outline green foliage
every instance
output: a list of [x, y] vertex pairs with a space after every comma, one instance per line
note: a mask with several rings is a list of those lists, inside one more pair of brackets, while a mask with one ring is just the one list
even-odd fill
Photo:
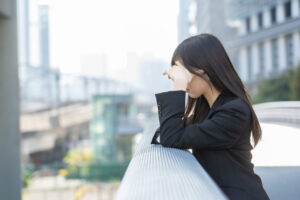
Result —
[[22, 184], [23, 188], [25, 188], [29, 186], [31, 179], [32, 181], [33, 175], [33, 168], [31, 166], [27, 166], [23, 168], [22, 171]]
[[113, 181], [117, 180], [120, 181], [125, 173], [127, 168], [129, 164], [129, 161], [120, 162], [118, 161], [116, 162], [110, 161], [108, 162], [96, 162], [85, 164], [78, 164], [75, 169], [74, 167], [71, 171], [69, 171], [67, 176], [66, 177], [71, 179], [72, 178], [89, 180], [90, 181], [95, 181], [99, 180], [104, 181]]
[[80, 149], [70, 150], [66, 155], [64, 158], [64, 162], [70, 166], [74, 166], [78, 164], [86, 163], [90, 163], [92, 160], [92, 150], [89, 148], [83, 148], [85, 149]]
[[293, 77], [291, 81], [291, 94], [290, 99], [293, 100], [300, 100], [300, 63], [294, 71]]
[[258, 86], [256, 94], [255, 94], [251, 97], [252, 99], [253, 104], [264, 102], [275, 101], [283, 101], [296, 100], [300, 100], [300, 65], [296, 68], [294, 68], [287, 70], [281, 74], [266, 80], [263, 80]]
[[72, 178], [89, 180], [90, 181], [98, 181], [96, 180], [106, 181], [121, 180], [129, 164], [130, 160], [122, 161], [92, 161], [93, 158], [91, 149], [84, 150], [75, 150], [68, 152], [64, 160], [67, 165], [67, 173], [66, 178], [72, 179]]
[[92, 152], [90, 148], [85, 148], [87, 149], [80, 149], [70, 150], [66, 155], [64, 158], [64, 161], [67, 165], [67, 177], [73, 177], [77, 176], [80, 166], [85, 166], [91, 162], [92, 160]]

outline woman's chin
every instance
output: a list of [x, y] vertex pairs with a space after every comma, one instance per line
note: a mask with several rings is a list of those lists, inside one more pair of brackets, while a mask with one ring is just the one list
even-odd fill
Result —
[[189, 97], [194, 98], [198, 98], [200, 96], [196, 96], [191, 93], [188, 93]]

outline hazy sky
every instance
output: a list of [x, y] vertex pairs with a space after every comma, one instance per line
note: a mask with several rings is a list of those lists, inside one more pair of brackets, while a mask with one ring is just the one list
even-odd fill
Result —
[[72, 73], [80, 73], [80, 55], [85, 54], [104, 53], [108, 55], [108, 73], [111, 75], [118, 74], [118, 71], [126, 66], [126, 56], [128, 52], [134, 52], [138, 55], [152, 55], [156, 58], [160, 58], [169, 63], [172, 54], [177, 44], [177, 22], [178, 8], [179, 4], [178, 0], [115, 0], [52, 0], [50, 4], [51, 13], [50, 20], [50, 26], [51, 52], [52, 64], [61, 68], [63, 72]]

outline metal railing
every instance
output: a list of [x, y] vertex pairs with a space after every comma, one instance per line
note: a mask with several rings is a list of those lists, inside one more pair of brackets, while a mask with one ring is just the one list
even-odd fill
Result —
[[[131, 200], [140, 199], [214, 199], [227, 199], [226, 195], [224, 194], [190, 152], [190, 151], [164, 147], [159, 144], [150, 144], [155, 132], [155, 127], [158, 127], [157, 119], [154, 117], [148, 124], [139, 143], [126, 171], [119, 188], [116, 196], [116, 200], [131, 199]], [[300, 101], [280, 101], [276, 102], [270, 102], [257, 104], [253, 105], [260, 122], [280, 124], [288, 126], [292, 126], [300, 128]]]
[[252, 105], [258, 118], [260, 122], [278, 124], [300, 128], [300, 101], [279, 101], [275, 102], [269, 102]]
[[228, 199], [225, 195], [191, 153], [190, 151], [173, 148], [164, 147], [160, 144], [151, 144], [152, 137], [154, 136], [156, 126], [158, 128], [157, 119], [152, 118], [145, 128], [142, 139], [139, 143], [122, 180], [116, 196], [116, 200], [135, 200], [146, 199], [157, 200], [161, 199], [163, 200], [170, 199], [174, 200], [179, 199], [187, 199], [191, 200], [196, 199], [215, 200]]

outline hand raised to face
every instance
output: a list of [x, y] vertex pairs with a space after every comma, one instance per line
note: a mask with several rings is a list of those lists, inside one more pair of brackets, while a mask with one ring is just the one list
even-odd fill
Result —
[[187, 86], [190, 81], [192, 80], [193, 74], [188, 71], [179, 61], [176, 61], [174, 66], [163, 72], [163, 75], [168, 75], [168, 78], [172, 80], [174, 82], [174, 86], [173, 89], [186, 91]]

